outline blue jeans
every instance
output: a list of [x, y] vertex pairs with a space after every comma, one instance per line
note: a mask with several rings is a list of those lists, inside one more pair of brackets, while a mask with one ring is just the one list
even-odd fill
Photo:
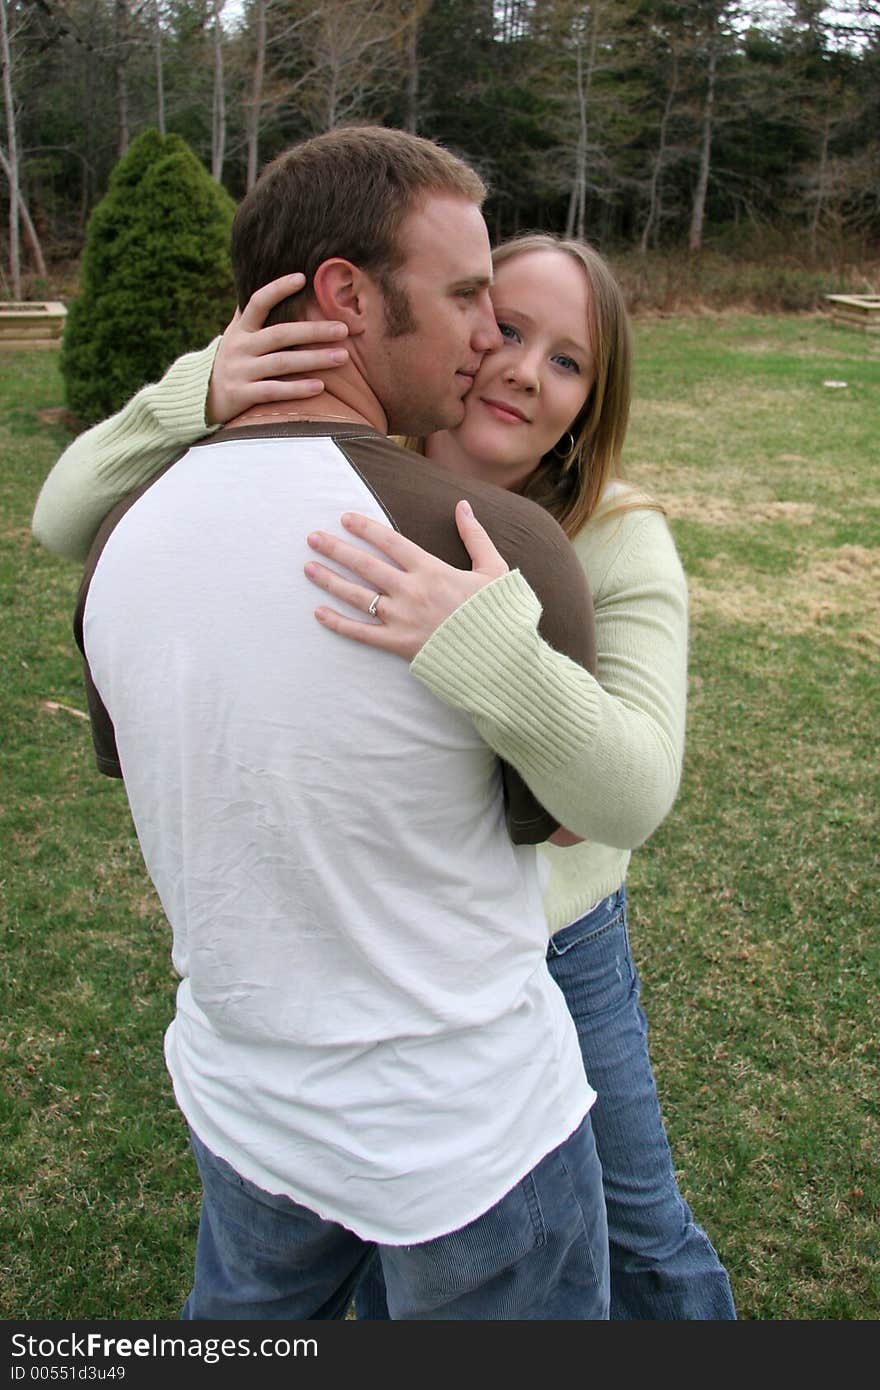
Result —
[[582, 1320], [607, 1318], [609, 1301], [607, 1231], [600, 1169], [589, 1119], [585, 1119], [573, 1135], [548, 1155], [491, 1209], [464, 1227], [430, 1241], [408, 1246], [375, 1245], [287, 1198], [268, 1194], [239, 1176], [229, 1165], [209, 1152], [193, 1132], [190, 1137], [204, 1188], [196, 1255], [194, 1284], [181, 1316], [196, 1320], [326, 1320], [343, 1318], [358, 1280], [374, 1256], [380, 1261], [387, 1298], [386, 1318], [431, 1320]]
[[736, 1316], [728, 1277], [714, 1249], [679, 1192], [648, 1053], [647, 1021], [639, 1003], [640, 981], [631, 957], [627, 932], [625, 891], [623, 887], [583, 918], [551, 937], [547, 962], [576, 1023], [587, 1073], [598, 1095], [590, 1117], [602, 1165], [611, 1252], [612, 1319], [669, 1320], [732, 1319]]
[[[660, 1110], [648, 1051], [646, 1018], [639, 1004], [640, 982], [631, 958], [626, 925], [626, 890], [622, 887], [591, 912], [553, 936], [548, 949], [549, 971], [562, 991], [577, 1028], [587, 1074], [598, 1095], [590, 1116], [602, 1168], [610, 1241], [612, 1319], [663, 1320], [728, 1320], [736, 1318], [728, 1277], [714, 1249], [679, 1192]], [[379, 1266], [373, 1264], [357, 1289], [356, 1307], [358, 1318], [382, 1318], [384, 1313]]]

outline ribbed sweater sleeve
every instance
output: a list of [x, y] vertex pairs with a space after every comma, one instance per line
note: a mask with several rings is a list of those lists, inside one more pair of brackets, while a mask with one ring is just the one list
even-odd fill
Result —
[[586, 839], [628, 850], [647, 839], [671, 807], [680, 780], [684, 736], [687, 640], [686, 580], [662, 514], [642, 508], [608, 515], [585, 526], [575, 544], [594, 597], [598, 659], [597, 680], [551, 647], [538, 636], [539, 602], [517, 570], [476, 593], [435, 632], [412, 663], [412, 673], [444, 701], [469, 713], [485, 740], [518, 771], [547, 810], [570, 830]]
[[179, 449], [210, 432], [205, 420], [205, 400], [219, 337], [204, 349], [179, 357], [159, 382], [146, 385], [118, 413], [81, 434], [64, 451], [45, 480], [36, 504], [32, 524], [35, 538], [49, 550], [67, 558], [83, 561], [103, 519], [121, 499], [157, 474]]

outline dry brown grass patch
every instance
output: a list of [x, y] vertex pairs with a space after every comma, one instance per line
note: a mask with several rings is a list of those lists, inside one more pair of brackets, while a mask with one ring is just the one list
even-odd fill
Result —
[[722, 497], [691, 494], [671, 495], [664, 505], [669, 517], [714, 525], [730, 525], [785, 521], [800, 525], [810, 525], [814, 519], [817, 509], [815, 504], [795, 501], [771, 501], [748, 503], [739, 503]]
[[0, 529], [0, 542], [14, 546], [21, 552], [30, 550], [33, 544], [33, 539], [30, 526], [11, 526]]
[[729, 563], [724, 556], [718, 556], [707, 566], [708, 574], [690, 582], [691, 606], [695, 617], [704, 614], [751, 626], [770, 627], [780, 634], [799, 635], [842, 618], [854, 620], [856, 627], [840, 634], [845, 645], [862, 650], [867, 647], [880, 649], [880, 621], [877, 610], [877, 595], [880, 590], [880, 550], [859, 546], [845, 546], [834, 551], [801, 552], [802, 566], [785, 576], [754, 576], [747, 582], [729, 581]]

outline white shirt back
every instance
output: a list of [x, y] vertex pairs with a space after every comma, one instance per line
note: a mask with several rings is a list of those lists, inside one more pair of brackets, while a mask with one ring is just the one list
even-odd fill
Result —
[[173, 962], [182, 978], [165, 1052], [179, 1105], [205, 1145], [266, 1191], [281, 1192], [370, 1239], [391, 1243], [422, 1241], [464, 1224], [486, 1209], [575, 1128], [592, 1102], [570, 1016], [544, 965], [547, 935], [533, 848], [511, 844], [505, 828], [498, 761], [466, 718], [435, 700], [396, 657], [330, 635], [313, 617], [319, 594], [303, 575], [310, 529], [335, 529], [346, 508], [387, 520], [384, 510], [344, 453], [328, 438], [235, 440], [189, 452], [124, 515], [104, 547], [89, 588], [84, 621], [85, 648], [94, 682], [113, 720], [129, 800], [144, 858], [173, 930]]

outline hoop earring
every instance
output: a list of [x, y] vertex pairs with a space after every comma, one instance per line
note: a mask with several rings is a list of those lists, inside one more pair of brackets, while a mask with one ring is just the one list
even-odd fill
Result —
[[[558, 458], [564, 460], [569, 459], [574, 452], [576, 443], [575, 437], [571, 431], [565, 431], [563, 435], [553, 448], [552, 453]], [[560, 451], [560, 445], [566, 437], [570, 442]]]

